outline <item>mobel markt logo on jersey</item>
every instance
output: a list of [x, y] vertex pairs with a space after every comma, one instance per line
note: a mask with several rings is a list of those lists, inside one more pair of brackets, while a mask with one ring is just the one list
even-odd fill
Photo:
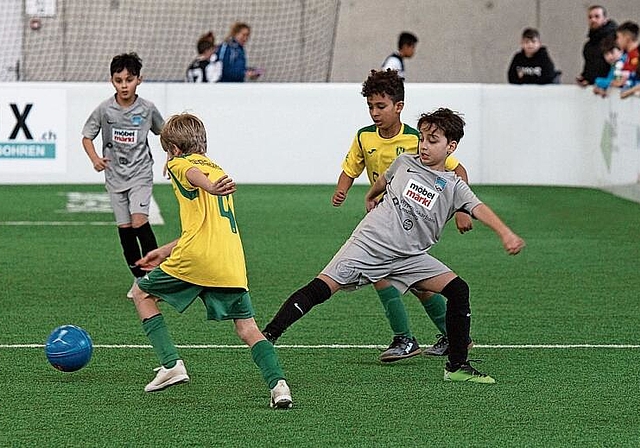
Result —
[[132, 130], [120, 129], [112, 128], [112, 142], [127, 145], [136, 145], [138, 138], [138, 130]]
[[[47, 130], [41, 133], [36, 133], [29, 125], [28, 119], [29, 115], [34, 109], [34, 103], [27, 103], [22, 110], [16, 103], [9, 103], [8, 106], [10, 108], [15, 120], [12, 124], [5, 119], [0, 124], [0, 159], [56, 159], [56, 143], [57, 137], [56, 133], [51, 130]], [[9, 134], [5, 136], [3, 131], [11, 129]], [[0, 116], [7, 117], [3, 112]]]
[[439, 193], [416, 181], [411, 179], [408, 182], [403, 193], [404, 198], [417, 204], [429, 210], [432, 209], [439, 196]]

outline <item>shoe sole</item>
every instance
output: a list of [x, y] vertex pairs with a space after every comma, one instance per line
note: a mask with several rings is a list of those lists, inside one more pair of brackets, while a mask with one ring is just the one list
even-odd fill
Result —
[[450, 378], [447, 374], [449, 372], [445, 372], [444, 381], [453, 382], [469, 383], [484, 384], [495, 384], [495, 379], [488, 377], [483, 377], [471, 376], [465, 379], [454, 379]]
[[272, 401], [270, 404], [271, 408], [278, 409], [288, 409], [292, 407], [292, 401], [291, 397], [281, 397], [278, 401], [274, 402]]
[[388, 356], [386, 357], [380, 356], [379, 360], [384, 363], [389, 363], [398, 361], [416, 356], [422, 354], [422, 349], [418, 349], [406, 355], [394, 356]]
[[145, 387], [145, 392], [154, 392], [161, 391], [171, 386], [179, 384], [186, 383], [190, 381], [190, 379], [187, 375], [183, 374], [184, 375], [179, 375], [158, 386], [155, 386], [151, 388]]

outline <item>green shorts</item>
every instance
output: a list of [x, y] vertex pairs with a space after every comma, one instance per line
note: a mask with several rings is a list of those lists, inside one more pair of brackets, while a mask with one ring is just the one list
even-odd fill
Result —
[[207, 309], [207, 319], [219, 321], [233, 319], [242, 319], [251, 318], [255, 315], [248, 291], [241, 288], [207, 287], [192, 284], [176, 278], [167, 274], [159, 268], [155, 269], [139, 280], [138, 285], [141, 290], [166, 302], [172, 306], [180, 313], [184, 312], [199, 296]]

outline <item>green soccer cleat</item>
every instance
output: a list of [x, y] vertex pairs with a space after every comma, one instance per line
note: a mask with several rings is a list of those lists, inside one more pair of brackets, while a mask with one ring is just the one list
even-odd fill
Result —
[[451, 365], [447, 362], [445, 366], [444, 375], [444, 381], [463, 382], [469, 382], [487, 384], [492, 384], [497, 381], [488, 375], [481, 373], [474, 368], [467, 362], [463, 364], [455, 371], [451, 371]]

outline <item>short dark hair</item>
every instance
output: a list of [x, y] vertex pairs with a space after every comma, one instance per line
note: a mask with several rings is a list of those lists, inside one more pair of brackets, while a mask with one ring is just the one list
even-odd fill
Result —
[[455, 141], [460, 142], [464, 135], [464, 128], [465, 124], [461, 114], [450, 109], [446, 108], [441, 108], [429, 113], [423, 113], [420, 117], [417, 124], [418, 130], [425, 124], [436, 127], [436, 129], [441, 129], [448, 142]]
[[591, 11], [595, 9], [601, 9], [604, 17], [608, 17], [608, 13], [605, 7], [600, 5], [593, 5], [588, 8], [588, 11]]
[[531, 40], [536, 39], [540, 40], [540, 34], [538, 30], [534, 28], [526, 28], [522, 33], [522, 39], [529, 39]]
[[138, 55], [134, 51], [129, 53], [123, 53], [116, 56], [112, 59], [110, 66], [110, 74], [111, 76], [124, 70], [127, 69], [130, 74], [134, 76], [139, 76], [141, 71], [142, 65], [142, 61]]
[[198, 39], [197, 46], [197, 50], [200, 55], [209, 50], [215, 48], [215, 38], [213, 33], [214, 32], [210, 31], [203, 35]]
[[610, 35], [606, 37], [601, 41], [600, 48], [603, 54], [611, 51], [616, 48], [620, 49], [619, 48], [616, 37], [615, 35]]
[[406, 45], [411, 46], [415, 45], [418, 41], [418, 39], [413, 33], [407, 32], [403, 32], [399, 35], [398, 42], [398, 50], [402, 49], [402, 47]]
[[363, 84], [361, 94], [367, 98], [375, 94], [386, 94], [392, 99], [393, 103], [404, 101], [404, 83], [402, 78], [398, 74], [397, 70], [386, 69], [388, 70], [371, 70], [370, 74]]
[[638, 39], [639, 31], [639, 26], [637, 23], [630, 21], [626, 21], [619, 26], [616, 31], [618, 32], [627, 33], [631, 35], [634, 41]]

